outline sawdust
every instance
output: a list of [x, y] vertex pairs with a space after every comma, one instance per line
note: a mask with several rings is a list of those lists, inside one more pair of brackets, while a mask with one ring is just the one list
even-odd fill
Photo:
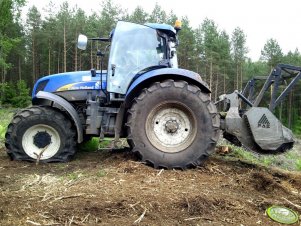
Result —
[[244, 162], [227, 160], [223, 156], [211, 157], [203, 167], [184, 171], [176, 170], [157, 170], [136, 161], [135, 157], [127, 152], [113, 152], [105, 151], [78, 153], [72, 162], [65, 164], [41, 164], [37, 165], [29, 163], [9, 161], [4, 151], [0, 151], [0, 225], [145, 225], [279, 225], [268, 218], [265, 214], [265, 209], [271, 205], [284, 205], [300, 213], [301, 199], [301, 174], [275, 169], [269, 169]]

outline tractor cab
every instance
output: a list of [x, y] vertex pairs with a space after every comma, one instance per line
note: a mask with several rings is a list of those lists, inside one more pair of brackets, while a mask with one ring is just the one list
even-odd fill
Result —
[[[107, 92], [114, 93], [125, 94], [133, 80], [138, 76], [148, 71], [163, 68], [177, 68], [178, 66], [176, 51], [177, 42], [177, 31], [180, 30], [179, 24], [175, 28], [169, 25], [165, 24], [148, 23], [144, 25], [121, 21], [119, 21], [111, 34], [109, 39], [99, 38], [94, 38], [91, 40], [106, 41], [111, 41], [110, 53], [109, 57], [107, 77]], [[78, 46], [81, 49], [85, 49], [87, 42], [87, 38], [81, 35], [79, 39]]]
[[[176, 32], [174, 28], [168, 25], [160, 28], [154, 24], [141, 25], [127, 22], [120, 21], [118, 22], [113, 36], [109, 59], [108, 70], [108, 85], [107, 89], [109, 92], [125, 94], [132, 80], [136, 75], [150, 70], [167, 67], [177, 67], [177, 63], [175, 51], [170, 49], [175, 47], [175, 40]], [[171, 55], [171, 51], [173, 51], [173, 55]]]

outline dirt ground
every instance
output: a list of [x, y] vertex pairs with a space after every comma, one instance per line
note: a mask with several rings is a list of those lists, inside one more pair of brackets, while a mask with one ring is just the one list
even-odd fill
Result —
[[65, 164], [42, 164], [36, 165], [31, 163], [10, 161], [3, 148], [0, 152], [0, 225], [165, 225], [262, 225], [280, 225], [267, 217], [265, 213], [266, 208], [272, 205], [283, 205], [301, 213], [301, 173], [284, 171], [277, 169], [269, 169], [237, 160], [227, 160], [223, 156], [217, 155], [210, 158], [203, 167], [184, 171], [176, 170], [157, 170], [138, 162], [132, 154], [127, 152], [113, 152], [109, 151], [83, 152], [78, 153], [72, 162]]

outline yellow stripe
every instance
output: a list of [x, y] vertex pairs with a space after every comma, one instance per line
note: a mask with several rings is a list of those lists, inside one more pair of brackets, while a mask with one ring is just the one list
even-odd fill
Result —
[[73, 83], [71, 84], [65, 85], [57, 89], [57, 91], [64, 91], [69, 90], [74, 84], [78, 84], [77, 83]]

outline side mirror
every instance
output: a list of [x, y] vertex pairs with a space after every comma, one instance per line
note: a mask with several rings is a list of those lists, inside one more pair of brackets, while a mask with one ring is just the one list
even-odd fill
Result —
[[77, 47], [82, 50], [86, 50], [88, 38], [84, 35], [80, 34], [78, 37]]

